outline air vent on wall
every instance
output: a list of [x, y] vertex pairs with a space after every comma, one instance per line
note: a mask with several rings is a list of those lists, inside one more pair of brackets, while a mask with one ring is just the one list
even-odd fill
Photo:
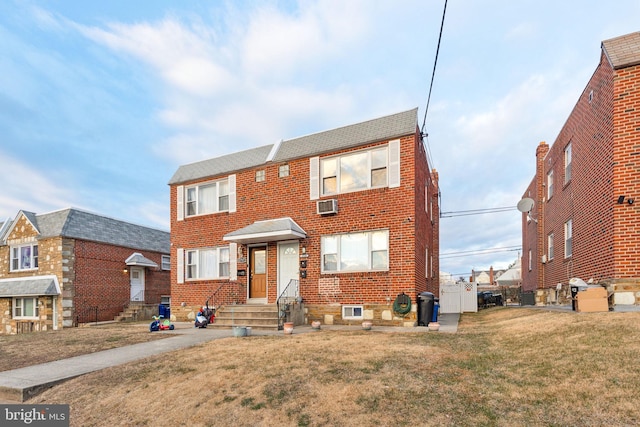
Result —
[[324, 215], [333, 214], [337, 213], [337, 199], [330, 199], [324, 200], [317, 201], [317, 214]]

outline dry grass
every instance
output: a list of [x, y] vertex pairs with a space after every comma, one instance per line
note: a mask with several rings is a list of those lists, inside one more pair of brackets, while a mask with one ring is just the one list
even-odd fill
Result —
[[149, 334], [149, 322], [145, 323], [109, 324], [97, 326], [63, 329], [64, 330], [15, 335], [0, 335], [0, 371], [20, 368], [35, 364], [39, 364], [123, 346], [168, 337], [164, 334]]
[[220, 339], [200, 346], [89, 374], [62, 384], [34, 398], [30, 403], [67, 403], [71, 405], [71, 426], [147, 425], [234, 426], [312, 426], [373, 425], [388, 426], [443, 425], [468, 426], [559, 425], [636, 425], [640, 423], [640, 373], [636, 360], [640, 350], [640, 313], [604, 313], [582, 314], [546, 311], [538, 309], [496, 308], [462, 316], [458, 334], [354, 332], [323, 331], [305, 334]]

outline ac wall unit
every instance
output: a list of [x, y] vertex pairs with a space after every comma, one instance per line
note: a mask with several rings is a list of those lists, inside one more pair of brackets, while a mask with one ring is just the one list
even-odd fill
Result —
[[333, 214], [337, 213], [337, 199], [330, 199], [324, 200], [317, 201], [317, 214], [324, 215]]
[[542, 255], [541, 260], [542, 264], [545, 264], [547, 261], [547, 257], [546, 255]]

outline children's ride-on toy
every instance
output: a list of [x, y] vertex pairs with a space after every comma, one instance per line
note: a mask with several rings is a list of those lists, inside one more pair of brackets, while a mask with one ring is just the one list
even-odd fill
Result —
[[206, 328], [208, 324], [212, 324], [215, 320], [215, 309], [209, 308], [207, 305], [201, 308], [196, 316], [196, 319], [194, 323], [194, 327], [199, 328]]
[[154, 319], [151, 323], [149, 327], [150, 332], [152, 332], [162, 330], [174, 330], [174, 325], [172, 324], [171, 323], [169, 319], [166, 319], [162, 320], [164, 316], [153, 316], [153, 320]]

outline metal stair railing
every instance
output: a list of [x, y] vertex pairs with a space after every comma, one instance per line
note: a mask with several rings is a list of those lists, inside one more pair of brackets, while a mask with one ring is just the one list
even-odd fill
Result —
[[277, 298], [276, 302], [278, 313], [278, 330], [284, 330], [284, 323], [291, 314], [291, 307], [295, 302], [299, 302], [299, 280], [291, 279]]

